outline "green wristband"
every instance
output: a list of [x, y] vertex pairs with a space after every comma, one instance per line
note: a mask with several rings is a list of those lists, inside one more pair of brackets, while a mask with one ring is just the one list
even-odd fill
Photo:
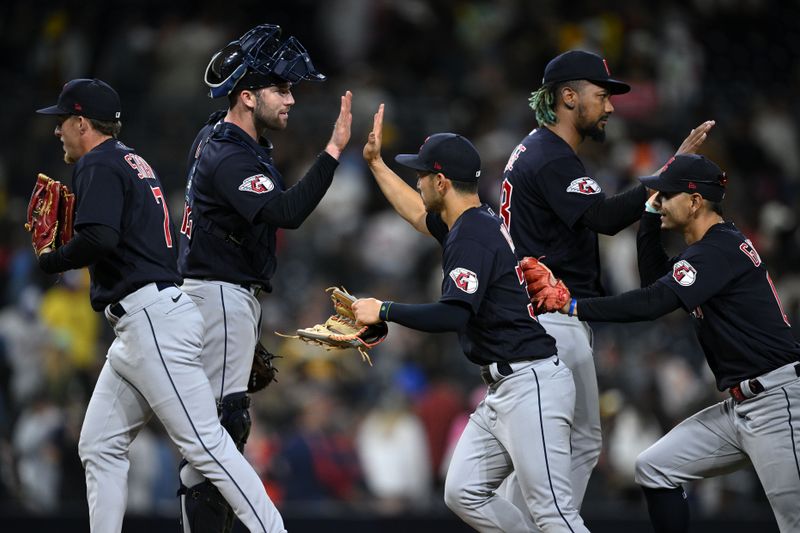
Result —
[[384, 301], [381, 305], [379, 312], [379, 318], [383, 321], [389, 321], [388, 314], [390, 308], [394, 301]]

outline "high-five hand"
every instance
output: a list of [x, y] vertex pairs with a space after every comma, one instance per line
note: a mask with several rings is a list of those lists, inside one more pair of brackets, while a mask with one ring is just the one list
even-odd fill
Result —
[[711, 129], [715, 124], [715, 120], [710, 120], [704, 122], [690, 131], [690, 133], [680, 146], [675, 155], [688, 154], [695, 154], [697, 151], [707, 138], [707, 135]]
[[376, 160], [381, 158], [382, 132], [384, 109], [384, 104], [380, 104], [378, 111], [374, 114], [373, 130], [369, 133], [368, 141], [364, 147], [363, 152], [364, 159], [368, 162]]
[[352, 113], [351, 115], [352, 93], [348, 90], [341, 98], [341, 102], [340, 113], [335, 123], [332, 135], [325, 149], [326, 152], [337, 160], [349, 141], [351, 135]]

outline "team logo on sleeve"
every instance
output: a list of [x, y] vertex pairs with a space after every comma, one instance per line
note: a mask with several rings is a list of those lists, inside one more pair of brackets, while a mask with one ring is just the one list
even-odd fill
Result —
[[674, 264], [672, 276], [675, 281], [680, 285], [686, 287], [691, 286], [696, 281], [697, 275], [696, 269], [686, 260], [682, 260]]
[[274, 188], [274, 183], [269, 177], [262, 174], [258, 174], [246, 178], [238, 188], [239, 191], [250, 192], [260, 194], [266, 193], [272, 191]]
[[601, 192], [601, 188], [595, 180], [589, 177], [582, 177], [572, 181], [566, 190], [568, 192], [589, 195], [597, 194]]
[[476, 292], [478, 287], [478, 279], [476, 273], [464, 268], [459, 267], [450, 271], [449, 275], [459, 289], [468, 294], [472, 294]]

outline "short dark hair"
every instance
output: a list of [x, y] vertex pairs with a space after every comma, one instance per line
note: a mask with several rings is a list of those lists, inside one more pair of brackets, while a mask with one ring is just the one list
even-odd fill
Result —
[[708, 200], [707, 200], [709, 204], [709, 207], [712, 211], [720, 216], [723, 216], [723, 212], [722, 203], [720, 202], [715, 202]]
[[122, 124], [120, 120], [100, 120], [88, 118], [89, 121], [95, 130], [104, 135], [108, 135], [116, 139], [121, 131]]
[[455, 191], [461, 194], [478, 194], [478, 181], [465, 181], [453, 180], [451, 179], [452, 186]]

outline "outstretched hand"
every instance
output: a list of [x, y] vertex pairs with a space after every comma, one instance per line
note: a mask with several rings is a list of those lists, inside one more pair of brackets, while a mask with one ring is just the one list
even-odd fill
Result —
[[695, 154], [706, 139], [708, 133], [715, 124], [715, 120], [710, 120], [702, 123], [698, 126], [690, 131], [690, 133], [677, 150], [676, 155], [689, 154]]
[[335, 123], [332, 135], [325, 149], [328, 154], [338, 160], [340, 156], [350, 139], [351, 133], [352, 116], [351, 112], [352, 94], [349, 90], [341, 98], [341, 102], [340, 113]]
[[379, 160], [381, 157], [382, 132], [384, 109], [384, 104], [380, 104], [378, 110], [374, 116], [373, 128], [368, 137], [368, 141], [365, 145], [363, 151], [363, 157], [368, 163], [372, 161]]

